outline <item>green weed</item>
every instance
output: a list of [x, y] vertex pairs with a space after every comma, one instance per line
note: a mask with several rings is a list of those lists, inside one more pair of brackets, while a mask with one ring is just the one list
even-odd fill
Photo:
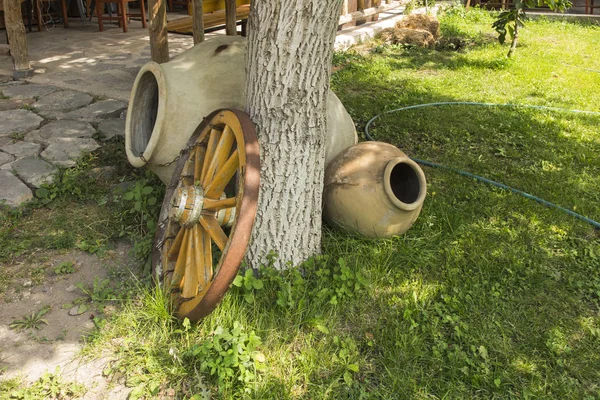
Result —
[[41, 329], [42, 324], [46, 325], [48, 324], [47, 320], [42, 317], [51, 310], [51, 306], [45, 306], [38, 311], [31, 314], [20, 319], [13, 320], [9, 325], [10, 328], [16, 330], [22, 330]]
[[56, 266], [53, 270], [56, 275], [62, 275], [71, 274], [75, 272], [75, 266], [74, 262], [70, 261], [65, 261]]
[[46, 373], [36, 381], [28, 387], [24, 387], [19, 381], [14, 380], [6, 384], [0, 384], [4, 387], [6, 396], [0, 393], [0, 398], [5, 399], [30, 400], [37, 399], [50, 399], [63, 400], [83, 397], [86, 392], [85, 386], [81, 384], [72, 382], [66, 382], [61, 379], [58, 366], [54, 373]]

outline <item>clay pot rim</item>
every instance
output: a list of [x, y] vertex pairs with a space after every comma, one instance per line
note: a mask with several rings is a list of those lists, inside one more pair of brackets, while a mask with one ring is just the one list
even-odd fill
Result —
[[[389, 161], [385, 167], [383, 179], [384, 191], [393, 205], [402, 210], [407, 211], [412, 211], [422, 206], [423, 203], [426, 196], [426, 179], [424, 173], [417, 163], [416, 163], [407, 156], [403, 156], [394, 158]], [[417, 176], [420, 192], [416, 200], [411, 203], [407, 203], [403, 202], [397, 198], [392, 189], [390, 184], [391, 180], [390, 178], [393, 168], [397, 165], [402, 163], [409, 165], [413, 170]]]
[[[165, 78], [161, 65], [151, 60], [143, 66], [138, 73], [131, 92], [129, 102], [130, 107], [128, 107], [125, 130], [126, 146], [126, 152], [130, 163], [135, 167], [142, 167], [146, 165], [151, 158], [162, 135], [162, 127], [164, 122], [166, 111], [166, 85]], [[135, 112], [132, 106], [138, 103], [135, 100], [142, 85], [138, 83], [147, 73], [152, 74], [156, 81], [158, 89], [158, 108], [154, 125], [148, 142], [143, 152], [142, 157], [134, 154], [130, 144], [133, 136], [132, 128], [133, 120], [130, 113]]]

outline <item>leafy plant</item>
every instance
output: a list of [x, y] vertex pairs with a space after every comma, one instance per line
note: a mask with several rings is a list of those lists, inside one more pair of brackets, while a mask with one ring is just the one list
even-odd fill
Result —
[[128, 236], [132, 238], [134, 244], [133, 255], [139, 260], [146, 260], [145, 271], [149, 272], [151, 262], [150, 258], [153, 240], [156, 229], [156, 225], [160, 211], [161, 205], [161, 200], [164, 195], [164, 186], [160, 183], [155, 175], [149, 172], [144, 177], [139, 179], [120, 197], [119, 202], [122, 210], [121, 219], [121, 228], [119, 236]]
[[42, 317], [49, 312], [51, 308], [50, 306], [45, 306], [37, 312], [33, 312], [31, 315], [12, 321], [9, 325], [10, 328], [17, 330], [42, 329], [41, 328], [42, 323], [46, 325], [48, 324], [47, 320]]
[[88, 253], [93, 254], [103, 255], [107, 248], [104, 240], [100, 239], [96, 239], [94, 240], [83, 240], [79, 241], [76, 245], [77, 248]]
[[63, 275], [70, 274], [75, 272], [75, 266], [74, 262], [70, 261], [64, 261], [54, 268], [53, 270], [56, 275]]
[[355, 341], [350, 337], [341, 337], [337, 335], [333, 337], [333, 343], [337, 350], [335, 354], [334, 360], [338, 362], [342, 367], [342, 377], [347, 386], [351, 386], [354, 380], [354, 374], [359, 373], [359, 365], [357, 361], [359, 358], [359, 352]]
[[[110, 285], [110, 279], [103, 279], [95, 278], [93, 284], [87, 286], [81, 283], [75, 284], [87, 297], [87, 301], [94, 303], [96, 303], [99, 308], [103, 307], [107, 302], [111, 301], [118, 300], [116, 293]], [[85, 307], [82, 312], [87, 311], [87, 307], [84, 303], [79, 305], [81, 311], [81, 307]]]
[[568, 0], [515, 0], [514, 8], [500, 12], [492, 26], [498, 32], [498, 41], [503, 45], [508, 34], [512, 40], [511, 45], [506, 57], [511, 57], [516, 49], [519, 36], [519, 28], [524, 27], [525, 23], [528, 19], [524, 9], [527, 8], [539, 7], [545, 5], [549, 6], [552, 11], [563, 12], [573, 4]]
[[209, 338], [201, 344], [194, 344], [183, 357], [199, 362], [199, 370], [217, 378], [219, 386], [231, 386], [237, 381], [244, 384], [248, 383], [256, 377], [257, 364], [265, 361], [265, 356], [257, 349], [262, 344], [260, 337], [256, 335], [254, 331], [247, 333], [240, 323], [235, 321], [231, 329], [225, 328], [221, 326], [217, 327]]
[[29, 387], [12, 390], [10, 393], [10, 399], [26, 400], [43, 399], [64, 400], [81, 397], [85, 394], [86, 390], [84, 385], [72, 382], [65, 382], [61, 379], [59, 366], [56, 368], [54, 373], [46, 372], [36, 381]]
[[59, 170], [56, 175], [52, 183], [43, 185], [36, 191], [36, 196], [43, 206], [59, 198], [68, 198], [72, 200], [80, 200], [91, 199], [101, 192], [102, 188], [97, 185], [96, 180], [90, 172], [98, 155], [94, 153], [88, 153], [80, 158], [74, 167]]
[[254, 291], [263, 289], [264, 285], [262, 281], [259, 278], [255, 277], [255, 271], [251, 269], [246, 269], [245, 273], [242, 276], [241, 274], [237, 275], [232, 284], [233, 286], [241, 288], [243, 292], [244, 300], [250, 304], [254, 303]]

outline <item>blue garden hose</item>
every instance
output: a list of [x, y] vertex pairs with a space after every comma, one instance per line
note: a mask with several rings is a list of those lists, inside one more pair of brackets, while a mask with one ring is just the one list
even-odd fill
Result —
[[[491, 180], [484, 177], [451, 167], [446, 166], [429, 161], [422, 160], [410, 157], [412, 160], [422, 165], [451, 171], [470, 178], [473, 178], [480, 181], [523, 196], [529, 199], [549, 207], [555, 208], [572, 216], [592, 225], [597, 229], [600, 229], [600, 223], [575, 212], [525, 192]], [[437, 106], [456, 105], [478, 106], [491, 107], [513, 107], [565, 112], [577, 113], [600, 116], [600, 112], [577, 110], [573, 110], [561, 108], [530, 105], [508, 104], [501, 104], [474, 102], [437, 102], [403, 107], [391, 110], [377, 115], [369, 120], [364, 129], [365, 135], [368, 140], [375, 141], [369, 132], [369, 127], [375, 120], [384, 115], [412, 109]]]

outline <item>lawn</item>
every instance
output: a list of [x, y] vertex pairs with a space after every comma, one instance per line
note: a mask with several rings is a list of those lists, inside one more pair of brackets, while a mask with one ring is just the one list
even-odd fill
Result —
[[[444, 170], [424, 167], [429, 190], [420, 218], [407, 234], [387, 240], [369, 240], [325, 227], [323, 256], [280, 274], [266, 266], [258, 276], [243, 271], [216, 311], [198, 325], [171, 319], [161, 293], [140, 285], [139, 296], [126, 300], [118, 313], [98, 323], [98, 329], [89, 337], [85, 355], [113, 359], [105, 373], [134, 387], [132, 398], [174, 395], [178, 398], [264, 398], [533, 399], [600, 399], [600, 232], [591, 225], [517, 195]], [[600, 27], [566, 22], [531, 21], [521, 33], [520, 45], [513, 59], [505, 59], [507, 48], [493, 41], [492, 16], [478, 10], [466, 13], [458, 8], [441, 17], [443, 36], [459, 38], [462, 50], [420, 49], [384, 45], [376, 41], [335, 56], [332, 86], [361, 130], [375, 114], [420, 103], [458, 101], [536, 105], [600, 112]], [[600, 221], [600, 115], [511, 107], [484, 107], [452, 105], [403, 111], [382, 116], [371, 127], [371, 136], [399, 147], [411, 156], [462, 169], [510, 185]]]

